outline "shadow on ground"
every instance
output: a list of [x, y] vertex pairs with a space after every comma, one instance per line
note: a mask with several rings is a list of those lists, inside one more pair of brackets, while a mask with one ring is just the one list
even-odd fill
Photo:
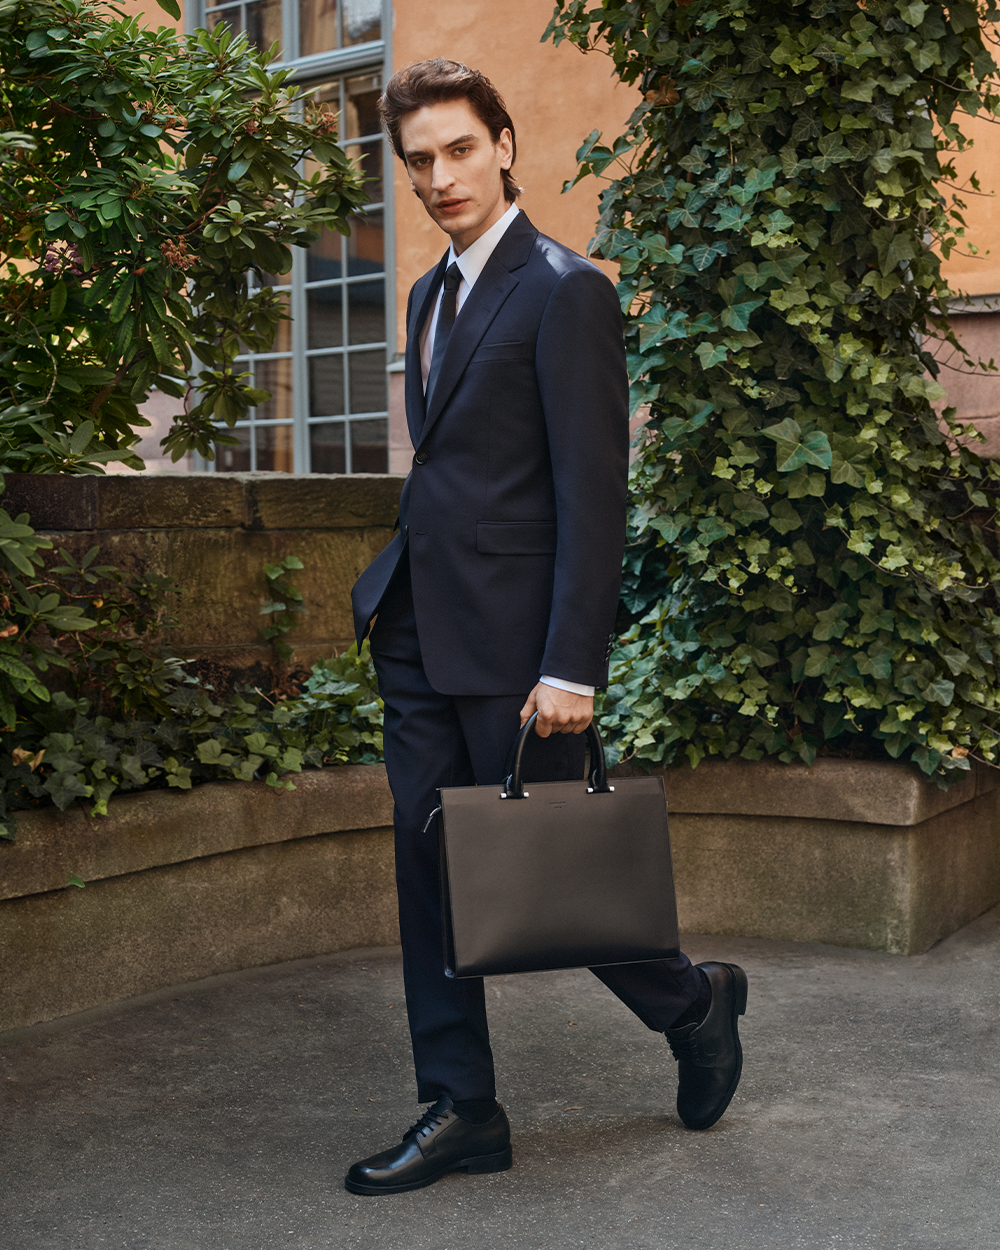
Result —
[[494, 1177], [456, 1175], [418, 1193], [373, 1199], [348, 1195], [341, 1176], [352, 1159], [394, 1142], [416, 1116], [398, 949], [366, 950], [219, 977], [0, 1036], [0, 1242], [5, 1250], [324, 1250], [349, 1246], [385, 1250], [542, 1250], [587, 1247], [593, 1250], [873, 1250], [984, 1250], [1000, 1243], [996, 1156], [1000, 1136], [1000, 915], [998, 908], [923, 956], [909, 958], [820, 946], [692, 936], [685, 945], [692, 957], [735, 959], [750, 973], [750, 1008], [743, 1027], [746, 1061], [743, 1083], [726, 1118], [705, 1134], [687, 1132], [673, 1113], [674, 1067], [663, 1038], [648, 1032], [586, 971], [493, 979], [487, 983], [501, 1091], [515, 1131], [515, 1168]]

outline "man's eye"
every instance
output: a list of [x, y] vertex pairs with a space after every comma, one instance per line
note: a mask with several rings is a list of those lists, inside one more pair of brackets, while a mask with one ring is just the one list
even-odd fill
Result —
[[452, 150], [455, 155], [462, 155], [466, 153], [470, 150], [468, 147], [462, 147], [458, 148]]

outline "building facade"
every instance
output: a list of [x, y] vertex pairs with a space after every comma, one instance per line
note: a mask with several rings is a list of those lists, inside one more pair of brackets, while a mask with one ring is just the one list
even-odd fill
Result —
[[[525, 190], [520, 204], [540, 229], [583, 253], [594, 231], [599, 187], [588, 179], [563, 196], [561, 185], [575, 174], [575, 151], [591, 129], [619, 134], [639, 95], [613, 78], [608, 57], [540, 41], [553, 7], [552, 0], [519, 0], [503, 5], [480, 0], [184, 0], [183, 21], [186, 30], [226, 23], [264, 49], [277, 44], [280, 65], [293, 68], [295, 81], [314, 91], [322, 106], [338, 114], [340, 141], [367, 173], [371, 202], [353, 218], [348, 239], [331, 232], [306, 252], [296, 250], [291, 273], [274, 278], [290, 312], [270, 352], [242, 359], [255, 384], [273, 397], [234, 429], [240, 446], [218, 448], [214, 463], [191, 456], [173, 466], [158, 447], [178, 402], [155, 394], [145, 409], [154, 426], [139, 448], [152, 472], [171, 468], [216, 471], [273, 470], [300, 473], [407, 472], [411, 454], [403, 407], [404, 316], [408, 291], [415, 280], [441, 257], [445, 240], [411, 192], [404, 168], [379, 132], [374, 104], [392, 69], [435, 55], [459, 60], [483, 70], [501, 90], [518, 131], [515, 173]], [[967, 240], [944, 266], [954, 288], [964, 294], [952, 307], [954, 329], [974, 359], [1000, 358], [1000, 129], [992, 121], [966, 118], [964, 129], [975, 145], [956, 160], [959, 178], [954, 192], [966, 202]], [[989, 452], [1000, 455], [1000, 372], [969, 371], [949, 348], [939, 352], [947, 401], [985, 433]], [[146, 0], [127, 0], [125, 7], [158, 25], [163, 15]], [[971, 175], [979, 175], [979, 193], [971, 185]]]
[[[612, 78], [609, 58], [540, 41], [552, 11], [552, 0], [519, 0], [507, 6], [476, 0], [221, 0], [186, 0], [182, 18], [186, 30], [226, 23], [264, 49], [278, 44], [279, 61], [325, 108], [338, 113], [340, 143], [365, 169], [371, 201], [352, 220], [348, 239], [329, 231], [306, 252], [296, 249], [291, 273], [273, 278], [291, 313], [269, 352], [240, 358], [255, 384], [273, 396], [236, 426], [237, 447], [219, 446], [214, 463], [192, 456], [173, 466], [158, 447], [178, 402], [155, 394], [145, 409], [154, 425], [138, 450], [151, 470], [332, 472], [408, 472], [411, 453], [403, 405], [404, 317], [409, 287], [441, 257], [446, 240], [411, 192], [405, 170], [380, 134], [374, 105], [392, 68], [433, 56], [447, 56], [483, 70], [502, 91], [517, 130], [516, 174], [525, 191], [520, 204], [539, 228], [583, 253], [596, 225], [598, 186], [583, 184], [562, 196], [562, 184], [576, 174], [575, 151], [592, 128], [618, 135], [639, 96]], [[146, 0], [132, 0], [126, 7], [158, 25], [163, 15]]]

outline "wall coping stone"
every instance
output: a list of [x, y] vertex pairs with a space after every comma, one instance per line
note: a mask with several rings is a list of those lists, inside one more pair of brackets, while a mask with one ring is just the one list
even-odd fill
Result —
[[195, 787], [191, 791], [155, 790], [113, 797], [106, 817], [90, 817], [85, 807], [75, 805], [63, 813], [52, 807], [18, 814], [16, 841], [0, 845], [0, 899], [16, 898], [66, 888], [71, 874], [90, 882], [236, 850], [336, 832], [392, 826], [392, 800], [383, 765], [343, 765], [291, 775], [295, 791], [279, 791], [258, 782], [214, 782]]
[[[945, 792], [907, 763], [820, 757], [810, 766], [770, 760], [712, 759], [702, 761], [694, 770], [686, 766], [663, 770], [669, 809], [677, 813], [789, 817], [795, 817], [896, 826], [914, 826], [1000, 787], [1000, 769], [978, 764]], [[638, 774], [638, 769], [619, 768], [619, 775]]]
[[[114, 797], [107, 817], [91, 817], [81, 804], [61, 813], [52, 807], [18, 814], [17, 841], [0, 844], [0, 900], [65, 889], [71, 875], [94, 881], [244, 848], [334, 832], [388, 827], [392, 825], [392, 799], [383, 765], [345, 765], [293, 774], [294, 792], [278, 791], [255, 782], [215, 782], [185, 792], [158, 790]], [[998, 770], [979, 767], [947, 791], [941, 791], [908, 765], [820, 758], [812, 767], [770, 761], [704, 760], [697, 769], [671, 768], [663, 773], [671, 813], [760, 816], [813, 819], [903, 827], [914, 826], [998, 788]], [[621, 767], [612, 771], [619, 776], [638, 771]]]
[[396, 520], [403, 477], [399, 475], [363, 474], [338, 475], [267, 472], [249, 473], [166, 473], [141, 475], [8, 474], [0, 505], [13, 516], [27, 511], [34, 529], [44, 532], [76, 531], [238, 528], [249, 530], [327, 529], [392, 526]]

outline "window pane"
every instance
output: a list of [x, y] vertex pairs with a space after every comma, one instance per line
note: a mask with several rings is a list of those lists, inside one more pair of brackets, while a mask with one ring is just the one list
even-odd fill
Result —
[[351, 421], [352, 469], [353, 473], [386, 473], [388, 468], [388, 423], [386, 419]]
[[342, 236], [338, 232], [325, 229], [320, 236], [309, 248], [306, 255], [307, 282], [338, 279], [342, 276], [341, 249]]
[[245, 6], [245, 26], [249, 42], [265, 53], [276, 42], [280, 50], [282, 26], [281, 0], [256, 0]]
[[240, 33], [243, 29], [242, 16], [242, 5], [236, 4], [231, 6], [217, 8], [206, 13], [206, 23], [209, 30], [213, 31], [217, 25], [226, 24], [233, 35]]
[[361, 413], [385, 411], [387, 407], [386, 358], [384, 349], [372, 352], [351, 353], [349, 360], [350, 382], [350, 413]]
[[381, 0], [344, 0], [343, 7], [343, 45], [350, 45], [381, 39]]
[[384, 270], [384, 234], [383, 215], [380, 211], [351, 217], [351, 232], [348, 242], [347, 272], [350, 277], [380, 273]]
[[311, 473], [346, 473], [345, 436], [344, 422], [310, 425]]
[[300, 0], [299, 7], [300, 39], [300, 55], [307, 56], [334, 49], [338, 46], [337, 31], [337, 0]]
[[374, 282], [354, 283], [347, 285], [349, 338], [350, 344], [379, 343], [385, 342], [385, 294], [383, 280]]
[[350, 144], [345, 146], [346, 155], [358, 164], [364, 178], [364, 190], [371, 203], [381, 203], [384, 196], [384, 189], [382, 177], [382, 143], [380, 138], [363, 144]]
[[345, 115], [342, 134], [345, 140], [378, 135], [382, 132], [377, 110], [377, 102], [381, 93], [381, 75], [367, 75], [349, 78], [345, 82]]
[[340, 354], [309, 358], [310, 416], [330, 416], [341, 415], [345, 412], [344, 397], [344, 377], [343, 358]]
[[255, 413], [257, 419], [267, 419], [290, 420], [293, 414], [292, 403], [292, 362], [290, 358], [281, 358], [274, 360], [257, 360], [253, 361], [254, 385], [271, 393], [271, 399], [256, 406]]
[[307, 290], [308, 348], [338, 347], [343, 345], [342, 285]]
[[293, 454], [293, 430], [291, 424], [277, 426], [257, 426], [256, 431], [257, 471], [280, 471], [290, 473], [294, 471]]
[[251, 451], [250, 447], [251, 431], [248, 427], [240, 427], [235, 429], [224, 431], [229, 435], [236, 437], [240, 440], [240, 446], [229, 446], [216, 444], [215, 449], [216, 457], [214, 466], [217, 471], [230, 472], [249, 472], [251, 468]]

